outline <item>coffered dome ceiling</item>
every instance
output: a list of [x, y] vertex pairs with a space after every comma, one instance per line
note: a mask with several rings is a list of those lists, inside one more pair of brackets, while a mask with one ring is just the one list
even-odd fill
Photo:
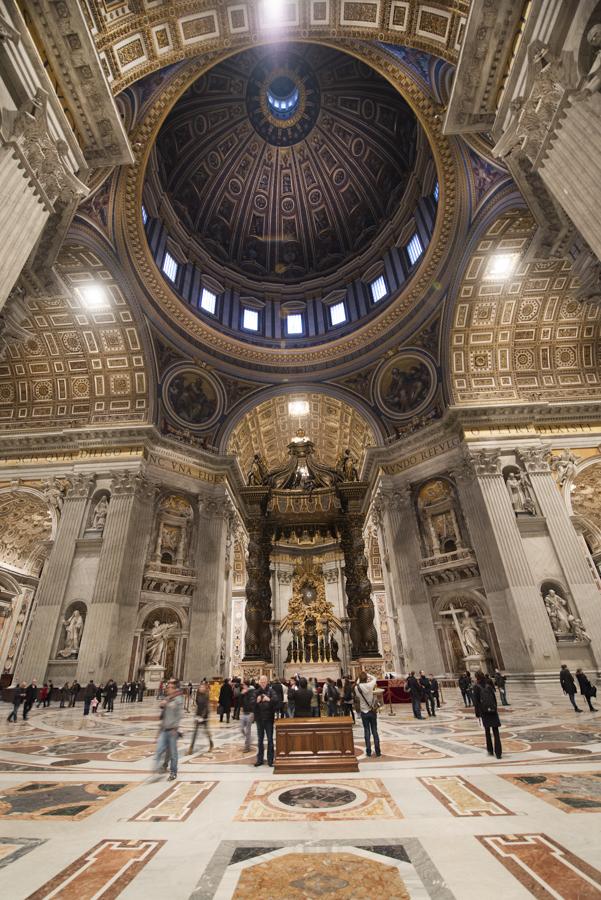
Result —
[[147, 188], [157, 199], [157, 208], [171, 236], [198, 262], [203, 272], [223, 280], [223, 267], [241, 275], [240, 286], [256, 280], [283, 285], [334, 273], [346, 280], [363, 275], [368, 260], [382, 255], [414, 212], [415, 198], [408, 185], [420, 181], [420, 173], [431, 157], [428, 143], [408, 104], [388, 82], [367, 65], [335, 49], [314, 44], [291, 44], [252, 48], [223, 61], [192, 84], [175, 105], [162, 126], [147, 171]]

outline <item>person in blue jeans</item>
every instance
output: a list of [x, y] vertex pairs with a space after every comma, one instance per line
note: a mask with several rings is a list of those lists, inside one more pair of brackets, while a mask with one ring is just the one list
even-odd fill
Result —
[[167, 683], [165, 699], [161, 703], [161, 712], [160, 729], [155, 756], [155, 771], [157, 776], [161, 774], [163, 763], [163, 757], [168, 758], [170, 769], [169, 780], [174, 780], [177, 776], [178, 757], [177, 744], [180, 723], [183, 712], [183, 700], [176, 681], [172, 679]]
[[366, 755], [371, 757], [371, 739], [373, 736], [375, 755], [379, 757], [381, 754], [377, 720], [377, 713], [374, 707], [374, 691], [377, 683], [376, 678], [363, 670], [359, 675], [358, 681], [355, 687], [355, 695], [358, 700], [361, 718], [364, 729], [364, 733], [366, 749]]

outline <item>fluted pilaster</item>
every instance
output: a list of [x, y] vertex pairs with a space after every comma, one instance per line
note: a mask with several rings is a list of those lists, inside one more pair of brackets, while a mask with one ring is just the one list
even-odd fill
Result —
[[18, 679], [29, 681], [33, 678], [44, 679], [49, 658], [50, 658], [72, 565], [92, 482], [91, 477], [79, 475], [72, 478], [63, 501], [53, 546], [44, 568], [36, 594], [30, 622], [29, 632], [24, 643], [21, 659], [16, 668]]
[[558, 662], [557, 647], [528, 559], [500, 467], [499, 453], [495, 451], [479, 451], [473, 458], [466, 460], [466, 464], [454, 472], [460, 498], [467, 522], [498, 639], [505, 667], [516, 672], [525, 672], [556, 667]]
[[421, 554], [418, 525], [409, 489], [404, 488], [399, 490], [390, 489], [381, 491], [378, 497], [380, 507], [379, 528], [381, 540], [390, 562], [393, 607], [398, 617], [398, 627], [407, 670], [424, 668], [437, 673], [442, 672], [444, 666], [438, 640], [435, 632], [430, 599], [420, 571]]
[[223, 612], [227, 579], [225, 558], [228, 521], [232, 511], [231, 503], [227, 497], [214, 497], [200, 496], [198, 500], [198, 522], [194, 558], [194, 563], [198, 576], [190, 611], [190, 638], [186, 661], [184, 678], [196, 681], [203, 677], [210, 677], [219, 673]]
[[145, 553], [133, 554], [134, 548], [143, 544], [144, 537], [148, 540], [151, 522], [149, 517], [145, 521], [140, 517], [137, 501], [149, 488], [138, 472], [127, 471], [114, 475], [111, 487], [111, 495], [93, 593], [82, 638], [78, 663], [78, 678], [86, 680], [91, 677], [100, 682], [110, 677], [118, 679], [126, 676], [127, 650], [124, 641], [131, 640], [131, 631], [126, 635], [120, 625], [122, 609], [137, 604], [143, 572]]

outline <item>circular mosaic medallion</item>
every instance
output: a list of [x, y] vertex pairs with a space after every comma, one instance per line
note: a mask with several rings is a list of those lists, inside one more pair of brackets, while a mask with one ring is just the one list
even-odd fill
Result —
[[430, 357], [417, 351], [406, 351], [383, 363], [375, 377], [375, 395], [376, 401], [381, 410], [392, 419], [404, 419], [412, 417], [424, 411], [433, 398], [437, 385], [437, 375], [435, 366]]
[[221, 387], [217, 380], [204, 371], [190, 366], [181, 366], [171, 371], [164, 382], [162, 395], [165, 406], [171, 417], [185, 427], [202, 429], [210, 426], [219, 418], [223, 409], [223, 401]]
[[306, 809], [316, 809], [333, 808], [345, 806], [355, 801], [356, 795], [353, 791], [329, 785], [320, 786], [310, 785], [311, 786], [294, 788], [283, 791], [278, 797], [278, 801], [288, 806]]

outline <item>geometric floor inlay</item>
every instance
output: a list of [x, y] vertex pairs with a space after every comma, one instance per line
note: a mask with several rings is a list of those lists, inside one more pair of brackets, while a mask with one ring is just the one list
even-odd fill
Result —
[[117, 783], [89, 783], [57, 782], [51, 783], [30, 782], [0, 790], [0, 819], [42, 819], [52, 817], [58, 817], [68, 820], [80, 820], [90, 815], [135, 786], [131, 784]]
[[419, 781], [455, 816], [459, 817], [470, 816], [486, 816], [515, 815], [511, 811], [466, 780], [463, 776], [453, 775], [420, 777]]
[[188, 818], [191, 814], [209, 794], [217, 784], [217, 782], [191, 782], [181, 781], [173, 785], [139, 812], [129, 819], [129, 821], [168, 822], [181, 822]]
[[241, 821], [287, 820], [292, 821], [301, 819], [312, 821], [351, 819], [401, 819], [402, 815], [383, 783], [377, 779], [366, 779], [354, 780], [336, 779], [336, 781], [258, 781], [253, 784], [234, 819]]
[[549, 900], [559, 898], [567, 900], [598, 900], [601, 896], [601, 872], [544, 834], [504, 834], [478, 836], [478, 840], [513, 874], [532, 895], [540, 900]]
[[579, 772], [571, 774], [558, 773], [507, 775], [501, 776], [506, 780], [563, 811], [568, 813], [579, 812], [601, 812], [601, 773], [589, 772], [585, 773]]
[[96, 897], [105, 900], [113, 900], [149, 861], [165, 842], [161, 840], [102, 840], [27, 898], [27, 900], [49, 900], [50, 897], [62, 900], [91, 900]]
[[0, 868], [6, 867], [17, 859], [28, 853], [45, 842], [44, 840], [32, 838], [8, 838], [0, 837]]

